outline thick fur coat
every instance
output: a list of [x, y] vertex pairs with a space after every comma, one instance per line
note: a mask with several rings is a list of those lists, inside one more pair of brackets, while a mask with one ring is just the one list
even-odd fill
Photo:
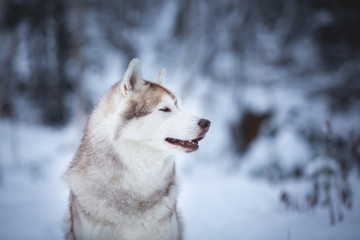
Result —
[[192, 152], [198, 149], [198, 142], [204, 137], [211, 123], [207, 120], [189, 116], [181, 112], [178, 100], [175, 95], [161, 85], [166, 71], [162, 69], [155, 83], [143, 80], [139, 60], [134, 59], [130, 63], [121, 81], [113, 86], [110, 90], [100, 101], [89, 118], [81, 144], [74, 158], [67, 171], [65, 177], [70, 189], [68, 216], [66, 220], [65, 238], [78, 240], [89, 239], [99, 240], [124, 239], [182, 239], [182, 224], [177, 208], [177, 196], [178, 192], [174, 154], [178, 152]]

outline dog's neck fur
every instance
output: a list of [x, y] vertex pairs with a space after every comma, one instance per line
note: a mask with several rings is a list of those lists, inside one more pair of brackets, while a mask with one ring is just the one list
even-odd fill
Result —
[[[117, 145], [116, 148], [106, 141], [107, 137], [102, 138], [89, 136], [100, 136], [86, 129], [82, 143], [68, 172], [67, 177], [74, 195], [80, 195], [78, 200], [80, 204], [85, 200], [87, 206], [95, 206], [90, 210], [97, 209], [98, 205], [102, 203], [111, 207], [106, 213], [96, 212], [91, 213], [91, 215], [97, 216], [108, 222], [118, 222], [129, 221], [122, 215], [119, 220], [119, 214], [115, 214], [115, 209], [125, 215], [132, 214], [144, 214], [145, 208], [148, 210], [149, 206], [154, 206], [165, 198], [166, 205], [168, 209], [163, 212], [164, 215], [169, 215], [176, 207], [176, 199], [177, 191], [175, 173], [175, 164], [173, 155], [154, 151], [155, 150], [137, 145], [135, 142], [124, 141]], [[86, 184], [80, 179], [88, 179]], [[103, 195], [98, 195], [100, 191]], [[94, 131], [99, 131], [102, 129], [98, 129]]]
[[173, 155], [166, 154], [157, 152], [152, 149], [140, 146], [139, 146], [134, 142], [129, 142], [123, 141], [116, 150], [121, 159], [124, 166], [129, 170], [124, 171], [123, 180], [123, 188], [124, 190], [133, 192], [143, 196], [150, 196], [155, 192], [160, 192], [163, 188], [166, 193], [169, 182], [172, 186], [175, 182], [175, 164]]

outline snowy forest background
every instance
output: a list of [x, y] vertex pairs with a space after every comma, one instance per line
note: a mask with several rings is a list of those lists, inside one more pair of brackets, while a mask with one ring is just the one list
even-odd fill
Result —
[[185, 239], [360, 239], [360, 2], [355, 0], [227, 0], [217, 1], [195, 0], [100, 1], [92, 0], [0, 0], [0, 239], [62, 239], [61, 226], [67, 202], [67, 188], [61, 177], [77, 148], [87, 116], [100, 97], [121, 77], [129, 61], [136, 56], [142, 61], [144, 79], [153, 80], [162, 66], [167, 69], [166, 86], [182, 98], [185, 111], [210, 119], [212, 124], [209, 134], [201, 143], [199, 152], [178, 157], [181, 187], [180, 205], [185, 223]]

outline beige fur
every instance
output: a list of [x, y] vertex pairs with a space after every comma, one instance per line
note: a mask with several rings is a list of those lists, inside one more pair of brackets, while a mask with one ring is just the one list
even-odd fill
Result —
[[[65, 239], [107, 239], [182, 239], [182, 225], [177, 208], [177, 196], [178, 192], [175, 163], [173, 153], [185, 150], [180, 146], [175, 146], [165, 141], [165, 137], [177, 137], [181, 139], [194, 139], [204, 135], [207, 130], [201, 129], [198, 125], [199, 119], [185, 116], [178, 108], [176, 96], [157, 83], [151, 83], [142, 79], [140, 63], [136, 58], [130, 64], [122, 80], [113, 87], [100, 101], [89, 118], [81, 144], [65, 176], [70, 188], [69, 209], [65, 232]], [[174, 110], [170, 113], [166, 113], [160, 110], [164, 105], [169, 106]], [[162, 70], [156, 82], [161, 83], [166, 73]]]

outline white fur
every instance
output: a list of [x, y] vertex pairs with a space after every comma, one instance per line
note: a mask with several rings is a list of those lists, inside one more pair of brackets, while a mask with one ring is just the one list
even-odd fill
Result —
[[164, 95], [161, 102], [159, 104], [155, 109], [160, 109], [166, 106], [172, 109], [170, 113], [158, 111], [155, 111], [137, 121], [130, 122], [122, 132], [119, 144], [121, 146], [121, 140], [138, 142], [143, 146], [147, 146], [162, 152], [170, 154], [183, 152], [182, 148], [171, 145], [163, 140], [167, 137], [171, 137], [184, 140], [189, 139], [194, 139], [198, 137], [200, 130], [197, 124], [200, 118], [196, 117], [192, 117], [185, 114], [176, 106], [172, 98], [168, 95]]
[[[148, 101], [142, 98], [141, 91], [144, 86], [139, 59], [134, 59], [130, 63], [121, 81], [107, 94], [103, 97], [94, 110], [89, 119], [82, 144], [77, 153], [72, 164], [67, 172], [66, 177], [75, 200], [71, 202], [69, 218], [67, 229], [67, 239], [97, 239], [181, 239], [181, 234], [176, 207], [178, 189], [175, 183], [168, 188], [169, 192], [161, 195], [160, 201], [142, 211], [136, 209], [138, 199], [150, 199], [158, 197], [153, 195], [158, 189], [162, 189], [170, 183], [175, 164], [173, 153], [184, 152], [182, 147], [177, 147], [165, 141], [166, 137], [189, 140], [198, 138], [201, 131], [198, 125], [199, 118], [188, 116], [181, 111], [176, 103], [177, 99], [171, 94], [162, 93], [159, 103], [145, 116], [128, 121], [122, 118], [132, 101]], [[162, 69], [156, 81], [159, 83], [163, 82], [166, 70]], [[122, 202], [123, 193], [129, 194], [127, 202]], [[171, 108], [171, 112], [158, 111], [165, 107]]]
[[[128, 67], [120, 83], [121, 91], [124, 96], [126, 96], [127, 95], [129, 91], [131, 91], [135, 90], [140, 87], [142, 76], [141, 64], [139, 60], [135, 58], [130, 62]], [[134, 83], [133, 81], [134, 85], [131, 84], [131, 80], [133, 77]]]
[[155, 81], [155, 83], [160, 84], [158, 85], [163, 85], [165, 77], [166, 77], [166, 70], [163, 68], [162, 68], [159, 73]]

